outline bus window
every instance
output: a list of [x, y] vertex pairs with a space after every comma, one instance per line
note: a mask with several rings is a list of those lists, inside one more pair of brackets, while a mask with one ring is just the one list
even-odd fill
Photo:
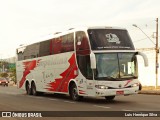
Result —
[[86, 55], [90, 54], [90, 49], [87, 36], [86, 36], [85, 32], [81, 31], [77, 32], [76, 33], [76, 52], [77, 54]]
[[45, 56], [50, 55], [50, 40], [46, 40], [48, 41], [44, 41], [40, 42], [39, 54], [40, 58], [41, 56]]
[[53, 54], [56, 54], [61, 53], [62, 47], [62, 37], [60, 37], [53, 39], [53, 43], [52, 41], [53, 45]]
[[132, 42], [127, 30], [111, 29], [89, 29], [88, 32], [89, 37], [91, 45], [91, 49], [94, 50], [133, 50], [135, 49]]
[[83, 75], [84, 76], [88, 79], [92, 80], [93, 78], [92, 70], [90, 66], [90, 56], [88, 55], [82, 56], [84, 55], [79, 55], [78, 54], [77, 59], [78, 66], [80, 70]]
[[39, 53], [39, 43], [34, 43], [36, 44], [27, 45], [29, 46], [22, 47], [19, 49], [17, 49], [17, 53], [18, 61], [23, 60], [34, 58], [38, 57]]
[[72, 33], [70, 34], [69, 34], [62, 36], [62, 48], [61, 52], [67, 52], [74, 51], [74, 34]]

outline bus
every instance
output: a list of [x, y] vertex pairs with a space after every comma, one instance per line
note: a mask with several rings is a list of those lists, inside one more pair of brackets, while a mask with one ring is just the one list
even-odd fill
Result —
[[67, 30], [67, 31], [51, 35], [49, 39], [43, 40], [39, 42], [24, 46], [19, 47], [16, 51], [17, 55], [16, 70], [18, 88], [24, 89], [28, 95], [37, 95], [43, 93], [53, 93], [66, 94], [70, 95], [71, 99], [76, 101], [81, 100], [84, 96], [97, 97], [105, 97], [105, 99], [109, 101], [113, 100], [115, 96], [124, 95], [124, 96], [138, 93], [141, 89], [141, 84], [138, 78], [138, 66], [137, 55], [141, 55], [144, 60], [144, 65], [148, 67], [148, 60], [145, 54], [141, 52], [135, 50], [135, 48], [127, 30], [123, 28], [113, 27], [105, 27], [107, 26], [97, 27], [92, 26], [88, 27], [75, 28]]

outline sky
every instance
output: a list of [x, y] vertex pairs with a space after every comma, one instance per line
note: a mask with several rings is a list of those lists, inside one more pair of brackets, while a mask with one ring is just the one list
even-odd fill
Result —
[[142, 48], [155, 47], [155, 45], [147, 38], [145, 34], [141, 32], [138, 28], [131, 26], [135, 24], [148, 35], [154, 43], [156, 39], [151, 37], [154, 32], [156, 32], [156, 24], [155, 19], [158, 18], [160, 19], [160, 0], [0, 0], [0, 59], [15, 56], [16, 52], [16, 48], [23, 44], [31, 44], [39, 41], [43, 39], [47, 36], [56, 32], [62, 32], [68, 30], [66, 29], [82, 26], [112, 26], [125, 28], [128, 30], [131, 37], [136, 48]]

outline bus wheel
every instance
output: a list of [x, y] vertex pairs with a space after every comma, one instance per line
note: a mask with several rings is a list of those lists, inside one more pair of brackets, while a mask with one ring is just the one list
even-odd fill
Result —
[[139, 84], [139, 91], [143, 90], [142, 89], [142, 84]]
[[114, 96], [105, 96], [105, 98], [107, 101], [111, 101], [116, 97]]
[[72, 99], [72, 100], [77, 101], [81, 100], [83, 97], [84, 96], [79, 96], [78, 93], [77, 86], [74, 84], [76, 83], [72, 84], [70, 91], [70, 95]]
[[37, 95], [36, 86], [34, 82], [31, 84], [31, 90], [33, 95], [36, 96]]
[[36, 90], [36, 86], [34, 82], [33, 82], [31, 86], [31, 89], [32, 93], [34, 96], [43, 95], [43, 92], [39, 92]]
[[32, 94], [31, 89], [29, 83], [26, 83], [26, 91], [27, 95], [31, 95]]

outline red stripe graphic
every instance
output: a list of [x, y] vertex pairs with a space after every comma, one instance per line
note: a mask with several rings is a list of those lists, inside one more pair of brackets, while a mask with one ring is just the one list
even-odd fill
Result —
[[126, 86], [133, 80], [128, 80], [124, 86]]
[[63, 72], [59, 75], [63, 77], [62, 78], [58, 78], [54, 80], [56, 81], [48, 83], [48, 85], [46, 85], [50, 88], [45, 88], [49, 91], [53, 91], [64, 92], [68, 92], [68, 84], [71, 78], [72, 79], [73, 79], [77, 77], [78, 76], [74, 74], [74, 71], [78, 69], [76, 65], [75, 55], [74, 53], [68, 61], [70, 64], [68, 68]]
[[85, 94], [85, 91], [81, 90], [79, 90], [79, 94]]
[[38, 61], [34, 60], [32, 61], [23, 62], [24, 68], [25, 69], [23, 73], [23, 76], [20, 82], [19, 83], [19, 87], [20, 89], [23, 85], [26, 79], [26, 77], [30, 72], [32, 70], [36, 67], [40, 60], [36, 60]]

